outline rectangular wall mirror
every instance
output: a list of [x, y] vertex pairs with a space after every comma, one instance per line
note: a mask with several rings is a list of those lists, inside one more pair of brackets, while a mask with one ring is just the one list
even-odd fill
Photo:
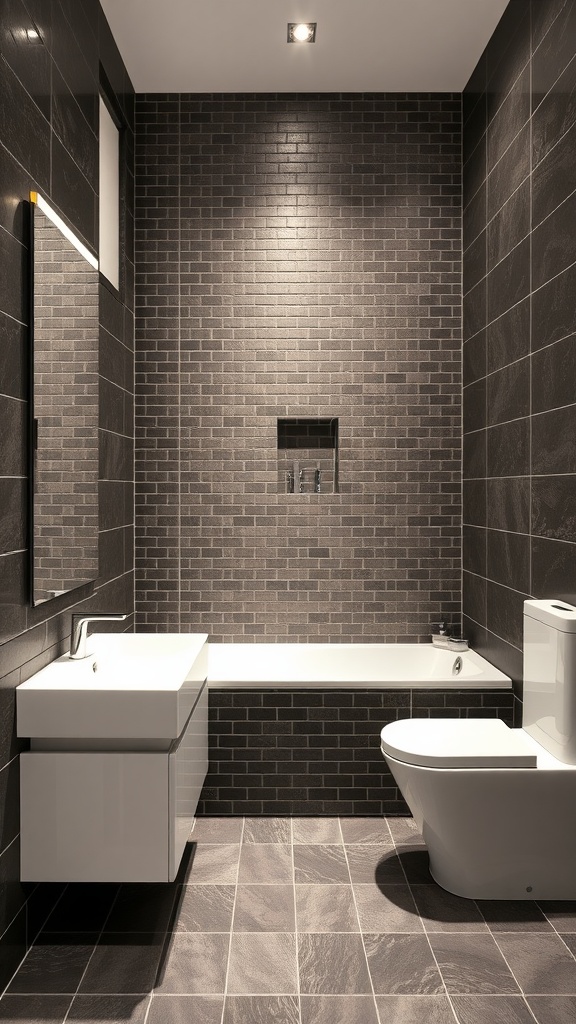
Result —
[[99, 283], [98, 262], [92, 253], [38, 193], [31, 193], [31, 295], [32, 299], [31, 326], [32, 379], [31, 384], [31, 601], [36, 606], [98, 578], [98, 299]]

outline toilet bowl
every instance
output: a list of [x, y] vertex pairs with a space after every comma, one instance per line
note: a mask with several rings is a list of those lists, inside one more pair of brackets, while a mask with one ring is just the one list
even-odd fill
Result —
[[562, 601], [526, 601], [524, 605], [524, 701], [522, 729], [511, 729], [498, 719], [410, 719], [393, 722], [381, 729], [381, 750], [427, 844], [432, 877], [445, 889], [460, 896], [477, 899], [576, 899], [576, 609]]

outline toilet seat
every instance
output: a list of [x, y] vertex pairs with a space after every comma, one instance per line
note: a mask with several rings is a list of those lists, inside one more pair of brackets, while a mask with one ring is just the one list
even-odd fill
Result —
[[537, 753], [522, 729], [510, 729], [501, 719], [405, 719], [390, 723], [381, 730], [381, 747], [382, 753], [405, 763], [433, 768], [537, 768]]

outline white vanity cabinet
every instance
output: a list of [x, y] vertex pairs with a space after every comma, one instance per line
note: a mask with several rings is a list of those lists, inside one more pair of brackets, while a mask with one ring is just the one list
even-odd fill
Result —
[[208, 765], [207, 635], [179, 635], [99, 634], [90, 638], [95, 654], [79, 663], [62, 657], [17, 688], [18, 735], [31, 737], [31, 751], [21, 754], [21, 881], [112, 882], [169, 882], [175, 879], [190, 831]]

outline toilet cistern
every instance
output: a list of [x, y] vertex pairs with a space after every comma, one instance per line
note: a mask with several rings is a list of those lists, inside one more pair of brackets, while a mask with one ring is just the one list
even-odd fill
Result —
[[76, 614], [72, 614], [71, 640], [70, 647], [69, 658], [75, 660], [81, 660], [91, 655], [87, 650], [87, 632], [88, 624], [92, 622], [109, 621], [124, 621], [127, 617], [127, 613], [93, 613], [88, 615]]

